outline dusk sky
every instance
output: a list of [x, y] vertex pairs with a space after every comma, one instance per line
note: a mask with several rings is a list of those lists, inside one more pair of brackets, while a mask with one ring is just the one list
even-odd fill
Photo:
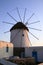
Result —
[[38, 36], [39, 40], [35, 39], [30, 33], [29, 36], [32, 46], [38, 46], [36, 45], [41, 46], [39, 45], [43, 46], [43, 4], [43, 0], [0, 0], [0, 41], [5, 41], [10, 42], [10, 33], [9, 32], [5, 34], [4, 32], [7, 31], [9, 31], [13, 25], [8, 24], [4, 23], [2, 23], [3, 21], [11, 23], [15, 23], [13, 24], [17, 23], [6, 13], [8, 12], [18, 21], [20, 21], [19, 17], [17, 13], [16, 7], [18, 7], [22, 20], [23, 20], [23, 17], [25, 8], [27, 8], [26, 13], [25, 20], [24, 24], [28, 18], [32, 15], [33, 12], [34, 14], [30, 20], [27, 22], [30, 23], [37, 21], [41, 21], [38, 23], [37, 23], [30, 25], [26, 25], [29, 27], [36, 28], [37, 29], [41, 29], [42, 31], [38, 31], [30, 29], [28, 30], [31, 31], [37, 38]]

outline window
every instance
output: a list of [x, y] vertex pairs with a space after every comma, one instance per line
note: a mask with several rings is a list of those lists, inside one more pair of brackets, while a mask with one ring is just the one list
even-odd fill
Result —
[[21, 35], [24, 36], [24, 34]]
[[7, 44], [6, 51], [7, 53], [9, 50], [9, 48]]

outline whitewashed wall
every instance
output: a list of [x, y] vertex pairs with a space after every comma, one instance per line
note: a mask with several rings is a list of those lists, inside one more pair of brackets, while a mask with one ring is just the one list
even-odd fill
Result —
[[9, 48], [9, 50], [10, 51], [6, 52], [6, 48], [0, 48], [0, 58], [8, 57], [13, 56], [13, 48]]
[[[0, 58], [8, 57], [13, 56], [13, 44], [12, 43], [4, 42], [0, 42]], [[8, 53], [6, 50], [7, 44], [8, 46]]]
[[[11, 41], [14, 45], [14, 47], [29, 47], [30, 43], [30, 41], [28, 37], [28, 31], [27, 30], [19, 29], [14, 29], [16, 30], [12, 30], [11, 33], [11, 38], [10, 36], [11, 40]], [[21, 35], [24, 34], [24, 36]]]
[[28, 56], [32, 57], [32, 51], [35, 49], [37, 52], [37, 58], [39, 62], [43, 62], [43, 47], [28, 47], [30, 48], [25, 48], [25, 57], [30, 57]]

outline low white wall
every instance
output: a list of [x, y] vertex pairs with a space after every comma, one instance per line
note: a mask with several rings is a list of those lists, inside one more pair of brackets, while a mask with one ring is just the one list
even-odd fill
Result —
[[30, 57], [28, 56], [32, 57], [32, 51], [35, 49], [37, 52], [37, 58], [39, 62], [43, 62], [43, 47], [28, 47], [30, 48], [25, 48], [25, 57]]
[[9, 47], [8, 52], [6, 52], [6, 47], [2, 47], [4, 48], [0, 48], [0, 58], [8, 57], [13, 56], [13, 47]]
[[8, 57], [13, 56], [13, 44], [9, 42], [1, 41], [0, 42], [0, 58]]

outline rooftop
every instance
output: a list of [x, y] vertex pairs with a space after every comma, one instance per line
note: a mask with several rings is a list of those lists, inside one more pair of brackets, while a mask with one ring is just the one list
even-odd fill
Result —
[[15, 24], [10, 30], [11, 31], [17, 29], [26, 29], [28, 32], [29, 30], [26, 26], [26, 25], [21, 22], [19, 22]]

